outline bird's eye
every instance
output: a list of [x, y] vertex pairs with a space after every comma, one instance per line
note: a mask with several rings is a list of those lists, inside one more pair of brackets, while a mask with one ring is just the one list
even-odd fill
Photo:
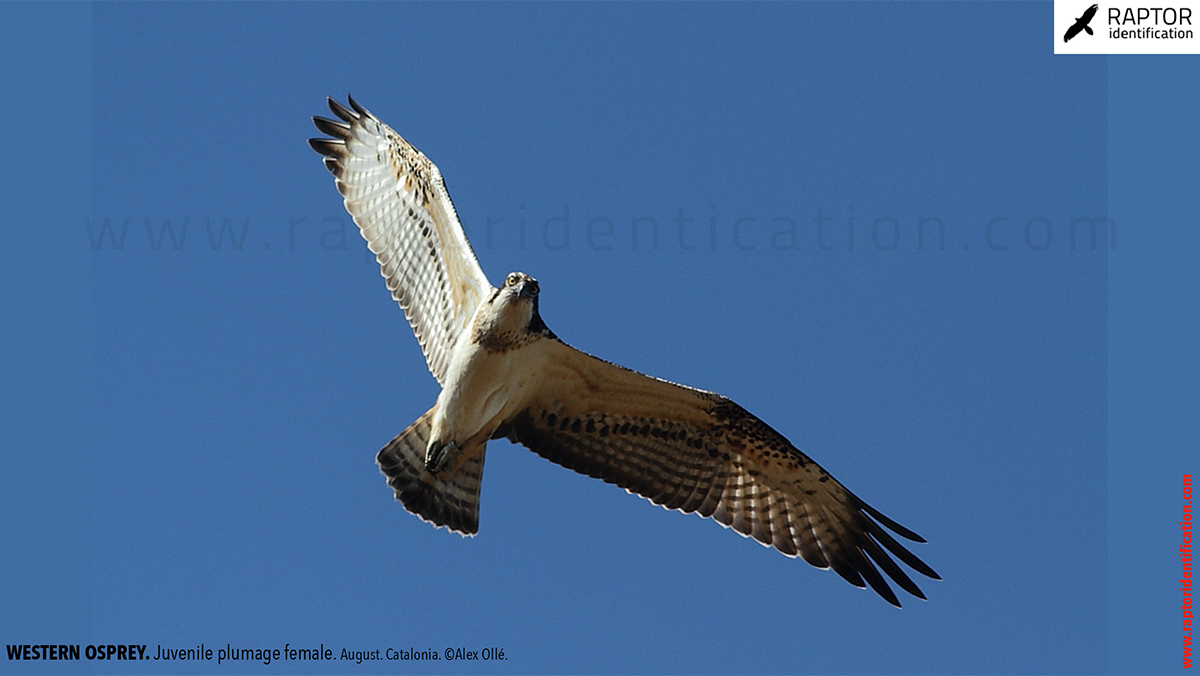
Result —
[[514, 273], [508, 276], [506, 280], [506, 286], [513, 286], [519, 281], [517, 275]]

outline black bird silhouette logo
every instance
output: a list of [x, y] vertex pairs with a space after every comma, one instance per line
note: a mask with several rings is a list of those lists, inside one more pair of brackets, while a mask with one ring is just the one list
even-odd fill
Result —
[[1088, 25], [1098, 11], [1098, 4], [1092, 4], [1075, 22], [1067, 31], [1064, 36], [1064, 42], [1068, 42], [1082, 31], [1086, 31], [1090, 35], [1094, 35], [1093, 31]]

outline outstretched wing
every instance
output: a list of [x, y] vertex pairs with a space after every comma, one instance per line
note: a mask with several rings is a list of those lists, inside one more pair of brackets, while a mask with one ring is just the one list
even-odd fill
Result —
[[341, 122], [314, 116], [316, 128], [334, 138], [310, 139], [309, 144], [325, 157], [325, 165], [333, 174], [346, 207], [378, 261], [393, 297], [402, 307], [421, 346], [431, 373], [442, 384], [456, 343], [464, 335], [477, 307], [493, 290], [468, 243], [437, 166], [410, 144], [350, 97], [351, 110], [329, 98], [329, 107]]
[[877, 566], [905, 590], [922, 599], [926, 596], [888, 553], [924, 575], [940, 580], [935, 571], [901, 545], [883, 527], [918, 543], [925, 540], [867, 505], [769, 426], [726, 397], [655, 379], [595, 358], [552, 339], [543, 342], [549, 352], [544, 379], [527, 407], [496, 432], [567, 468], [617, 485], [666, 508], [709, 517], [787, 555], [801, 557], [816, 568], [832, 568], [856, 587], [870, 586], [892, 605], [901, 605]]

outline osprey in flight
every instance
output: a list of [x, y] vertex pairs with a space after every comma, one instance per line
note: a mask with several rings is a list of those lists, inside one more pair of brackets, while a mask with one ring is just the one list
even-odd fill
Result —
[[939, 580], [938, 574], [883, 529], [920, 543], [925, 540], [865, 503], [768, 425], [726, 397], [650, 377], [583, 353], [560, 340], [538, 315], [539, 282], [521, 271], [508, 274], [500, 288], [493, 288], [482, 271], [465, 236], [437, 166], [409, 143], [350, 97], [348, 108], [330, 98], [329, 107], [340, 121], [313, 117], [317, 129], [331, 137], [309, 140], [333, 175], [346, 207], [378, 261], [390, 292], [405, 312], [433, 374], [443, 389], [432, 407], [377, 453], [377, 463], [404, 508], [434, 525], [466, 535], [477, 533], [480, 486], [488, 440], [505, 437], [564, 467], [619, 486], [668, 509], [700, 514], [819, 568], [831, 568], [856, 587], [868, 585], [894, 606], [901, 605], [879, 569], [913, 596], [926, 597], [889, 553], [921, 574]]

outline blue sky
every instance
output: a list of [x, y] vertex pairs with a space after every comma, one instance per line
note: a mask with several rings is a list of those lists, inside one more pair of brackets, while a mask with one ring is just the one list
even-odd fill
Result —
[[[77, 5], [70, 20], [25, 7], [71, 38], [41, 79], [12, 73], [9, 90], [41, 93], [6, 118], [40, 197], [49, 177], [82, 196], [75, 203], [41, 196], [12, 237], [9, 289], [35, 288], [8, 301], [33, 332], [12, 336], [14, 470], [3, 493], [14, 524], [13, 605], [3, 612], [5, 642], [270, 647], [505, 649], [505, 663], [84, 663], [35, 667], [147, 673], [506, 673], [1079, 673], [1178, 668], [1177, 527], [1185, 416], [1193, 415], [1195, 274], [1188, 268], [1196, 216], [1181, 196], [1197, 179], [1185, 110], [1195, 110], [1195, 58], [1053, 57], [1050, 4], [265, 4]], [[438, 389], [308, 138], [326, 97], [350, 93], [438, 163], [484, 270], [494, 282], [519, 269], [540, 279], [542, 317], [569, 344], [640, 371], [728, 395], [776, 428], [864, 499], [930, 541], [912, 549], [943, 575], [899, 612], [870, 593], [697, 518], [663, 510], [503, 442], [492, 442], [485, 472], [479, 537], [467, 540], [430, 528], [397, 505], [372, 460], [376, 450], [432, 404]], [[1109, 215], [1120, 227], [1116, 249], [1077, 221]], [[69, 152], [91, 153], [86, 166], [61, 167]]]

